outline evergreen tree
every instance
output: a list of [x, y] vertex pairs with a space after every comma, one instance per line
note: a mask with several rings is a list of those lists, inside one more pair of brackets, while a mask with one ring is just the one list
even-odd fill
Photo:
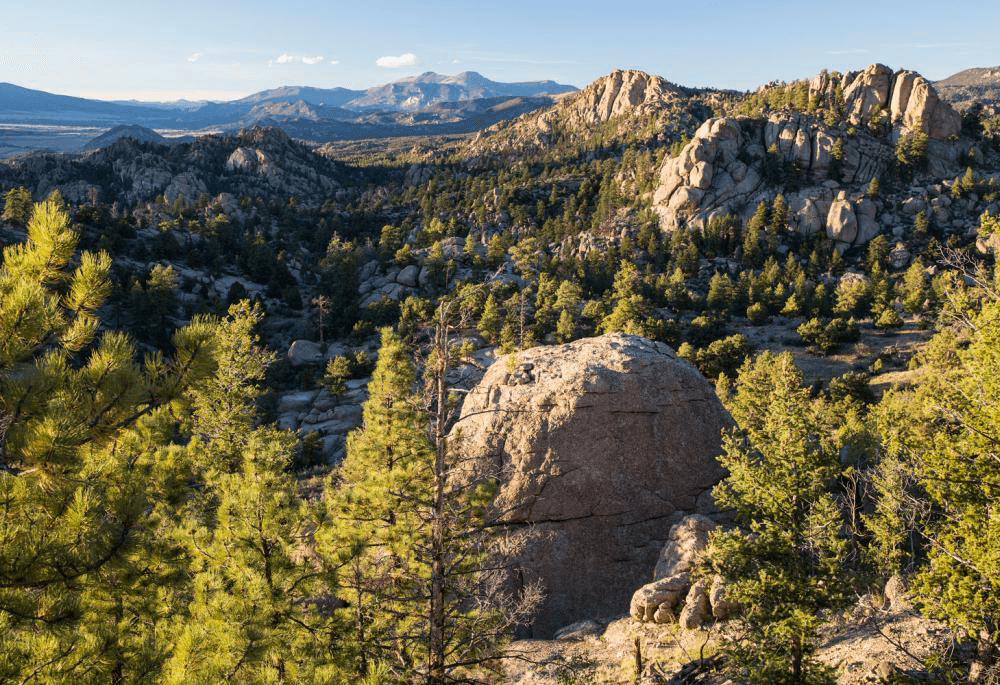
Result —
[[640, 277], [635, 265], [628, 261], [622, 260], [615, 275], [611, 297], [612, 311], [600, 321], [599, 330], [603, 333], [617, 331], [640, 335], [650, 335], [650, 322], [651, 306], [642, 295]]
[[33, 208], [31, 195], [29, 191], [23, 187], [9, 189], [4, 195], [4, 208], [0, 219], [7, 222], [20, 226], [25, 226], [31, 218]]
[[766, 231], [768, 248], [771, 253], [775, 252], [780, 243], [781, 237], [787, 230], [788, 216], [788, 207], [783, 194], [778, 194], [773, 201]]
[[329, 649], [332, 634], [329, 621], [309, 605], [320, 589], [315, 568], [304, 560], [308, 517], [294, 478], [288, 471], [296, 438], [271, 426], [256, 426], [256, 399], [264, 392], [261, 383], [274, 355], [260, 348], [254, 329], [263, 318], [262, 311], [243, 302], [232, 306], [228, 317], [216, 326], [212, 346], [216, 367], [212, 376], [192, 389], [193, 438], [186, 448], [194, 476], [200, 481], [199, 494], [188, 502], [178, 535], [187, 543], [194, 591], [165, 670], [165, 683], [268, 682], [307, 683], [318, 673], [330, 674], [336, 667]]
[[905, 310], [913, 315], [921, 312], [928, 295], [924, 266], [922, 260], [918, 257], [910, 265], [904, 275], [901, 290], [902, 303]]
[[921, 209], [913, 218], [913, 237], [922, 240], [926, 238], [930, 227], [930, 223], [927, 219], [927, 212]]
[[715, 272], [710, 280], [706, 303], [709, 308], [721, 312], [728, 312], [733, 305], [734, 293], [734, 288], [731, 280], [728, 275], [720, 272]]
[[979, 640], [976, 671], [981, 679], [1000, 670], [1000, 527], [997, 523], [997, 497], [1000, 492], [1000, 459], [996, 456], [1000, 438], [1000, 338], [1000, 302], [990, 296], [978, 311], [966, 316], [967, 324], [960, 331], [943, 330], [930, 344], [924, 354], [926, 368], [918, 388], [898, 399], [899, 430], [892, 454], [904, 460], [905, 470], [914, 472], [932, 515], [918, 527], [929, 562], [919, 570], [912, 586], [917, 603], [926, 613], [946, 620], [957, 632]]
[[869, 183], [866, 189], [866, 196], [872, 199], [876, 199], [879, 197], [880, 189], [880, 185], [877, 177], [873, 177]]
[[352, 646], [358, 674], [363, 675], [378, 662], [391, 660], [394, 654], [409, 655], [408, 641], [414, 639], [407, 625], [393, 626], [393, 613], [413, 613], [398, 606], [399, 598], [414, 595], [416, 590], [401, 577], [411, 556], [419, 531], [413, 499], [422, 487], [416, 472], [430, 459], [426, 419], [420, 415], [413, 400], [416, 379], [413, 363], [401, 340], [389, 329], [383, 329], [378, 361], [369, 384], [369, 399], [364, 403], [362, 427], [349, 436], [346, 458], [327, 486], [325, 498], [326, 523], [316, 534], [320, 555], [334, 568], [342, 563], [341, 555], [344, 548], [356, 551], [341, 575], [339, 595], [350, 604]]
[[211, 370], [207, 349], [211, 331], [195, 324], [174, 335], [175, 358], [150, 357], [142, 368], [135, 362], [136, 352], [126, 336], [110, 331], [99, 336], [96, 313], [109, 291], [109, 256], [83, 253], [74, 272], [67, 269], [78, 241], [57, 198], [35, 206], [25, 243], [4, 249], [0, 280], [0, 498], [4, 503], [0, 548], [0, 681], [76, 682], [85, 675], [95, 682], [137, 682], [150, 677], [164, 656], [163, 620], [173, 612], [171, 572], [157, 543], [160, 509], [154, 504], [170, 490], [172, 464], [162, 463], [160, 446], [168, 442], [175, 428], [166, 403], [180, 400], [184, 389]]
[[751, 265], [755, 266], [759, 264], [762, 256], [761, 241], [764, 231], [767, 225], [768, 213], [768, 208], [766, 203], [762, 201], [757, 207], [753, 215], [747, 224], [743, 242], [743, 255], [744, 261]]
[[677, 311], [681, 311], [690, 306], [690, 297], [687, 290], [685, 276], [680, 267], [676, 267], [673, 271], [668, 279], [664, 293], [664, 297], [669, 305]]
[[490, 292], [485, 301], [477, 328], [479, 332], [488, 343], [493, 344], [497, 343], [500, 338], [501, 330], [503, 323], [503, 317], [493, 292]]
[[817, 610], [837, 606], [844, 596], [840, 577], [845, 559], [845, 543], [839, 536], [840, 512], [828, 489], [840, 472], [836, 446], [831, 441], [832, 426], [820, 401], [812, 400], [790, 355], [765, 352], [740, 368], [733, 395], [725, 402], [738, 427], [724, 436], [724, 455], [719, 459], [730, 475], [713, 491], [720, 508], [734, 511], [741, 528], [712, 535], [710, 563], [727, 580], [727, 596], [742, 605], [741, 630], [726, 640], [726, 649], [742, 681], [750, 683], [799, 683], [834, 682], [830, 671], [809, 658], [816, 646]]
[[560, 313], [555, 332], [557, 341], [561, 343], [566, 343], [571, 341], [575, 338], [576, 330], [575, 318], [569, 309], [563, 309]]
[[320, 275], [319, 294], [329, 299], [331, 316], [326, 325], [334, 330], [335, 335], [342, 335], [350, 330], [357, 318], [358, 276], [358, 256], [354, 246], [351, 242], [342, 239], [335, 233], [327, 245], [325, 254], [320, 261]]
[[[417, 402], [415, 368], [400, 339], [389, 329], [383, 329], [379, 361], [373, 374], [362, 427], [350, 435], [346, 458], [328, 488], [326, 498], [327, 519], [316, 534], [320, 555], [342, 566], [339, 595], [348, 603], [354, 659], [359, 677], [383, 664], [399, 679], [442, 685], [470, 672], [478, 664], [496, 658], [507, 630], [526, 620], [538, 597], [514, 598], [504, 593], [495, 578], [503, 570], [488, 553], [500, 529], [486, 526], [484, 518], [492, 490], [486, 480], [458, 478], [465, 471], [460, 444], [449, 445], [448, 436], [455, 406], [444, 381], [453, 355], [444, 309], [452, 303], [441, 303], [427, 365], [429, 413]], [[342, 549], [354, 550], [345, 562]]]

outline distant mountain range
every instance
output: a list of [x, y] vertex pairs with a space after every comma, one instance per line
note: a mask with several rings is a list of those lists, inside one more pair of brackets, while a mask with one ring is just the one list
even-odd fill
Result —
[[[0, 123], [6, 124], [5, 141], [0, 141], [0, 157], [46, 146], [65, 151], [78, 148], [85, 140], [76, 140], [72, 135], [56, 138], [40, 136], [31, 127], [97, 127], [136, 126], [163, 131], [235, 130], [256, 125], [274, 125], [289, 129], [293, 135], [315, 141], [403, 134], [406, 127], [438, 127], [434, 132], [461, 132], [478, 129], [528, 110], [552, 104], [553, 96], [576, 91], [575, 87], [550, 81], [506, 83], [493, 81], [473, 71], [450, 76], [429, 72], [365, 90], [285, 86], [226, 102], [195, 102], [184, 100], [166, 103], [127, 101], [112, 102], [59, 95], [0, 82]], [[27, 131], [20, 146], [15, 138], [19, 127]]]

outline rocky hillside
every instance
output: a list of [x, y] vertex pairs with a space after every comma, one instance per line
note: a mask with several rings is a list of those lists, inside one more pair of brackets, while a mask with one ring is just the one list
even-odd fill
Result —
[[0, 167], [0, 176], [6, 184], [27, 186], [36, 197], [44, 197], [57, 188], [66, 200], [83, 203], [95, 193], [103, 200], [130, 206], [147, 202], [162, 194], [171, 204], [181, 195], [191, 204], [204, 194], [215, 197], [220, 194], [271, 199], [286, 202], [289, 197], [302, 198], [304, 202], [318, 202], [341, 189], [346, 171], [342, 165], [318, 155], [309, 147], [292, 139], [283, 131], [273, 128], [257, 128], [229, 135], [202, 137], [194, 141], [170, 146], [122, 138], [99, 150], [77, 155], [35, 154], [4, 162]]
[[557, 104], [543, 111], [525, 115], [511, 122], [501, 123], [479, 135], [468, 147], [467, 154], [471, 156], [487, 155], [513, 151], [541, 151], [561, 144], [585, 141], [597, 135], [608, 141], [631, 135], [642, 137], [658, 137], [661, 142], [671, 142], [673, 136], [694, 128], [711, 114], [711, 105], [722, 101], [727, 94], [709, 90], [699, 90], [678, 86], [660, 77], [634, 70], [617, 70], [595, 81], [577, 93], [565, 97]]
[[961, 128], [960, 116], [949, 104], [941, 100], [930, 83], [912, 71], [897, 71], [876, 63], [865, 70], [837, 78], [825, 73], [812, 80], [803, 94], [809, 101], [809, 111], [784, 110], [747, 117], [722, 117], [705, 122], [679, 155], [664, 162], [653, 202], [666, 231], [684, 225], [704, 228], [713, 220], [733, 214], [746, 221], [760, 202], [770, 202], [782, 191], [791, 211], [791, 226], [807, 237], [825, 231], [828, 237], [845, 246], [865, 243], [885, 228], [891, 229], [897, 218], [866, 192], [873, 179], [886, 178], [909, 141], [920, 141], [922, 170], [937, 178], [957, 174], [970, 145], [957, 141]]
[[121, 138], [130, 138], [138, 142], [147, 143], [154, 143], [164, 145], [174, 141], [170, 141], [151, 129], [137, 125], [124, 125], [115, 127], [95, 138], [83, 147], [84, 150], [100, 149], [109, 145]]
[[994, 67], [968, 69], [933, 83], [940, 95], [958, 109], [963, 110], [977, 104], [1000, 105], [1000, 66]]

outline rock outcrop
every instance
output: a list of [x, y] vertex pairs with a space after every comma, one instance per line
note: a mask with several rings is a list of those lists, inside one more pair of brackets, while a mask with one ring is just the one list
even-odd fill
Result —
[[275, 201], [293, 196], [301, 198], [303, 203], [342, 192], [350, 174], [343, 165], [320, 155], [307, 145], [292, 139], [281, 130], [273, 127], [248, 129], [232, 134], [200, 137], [192, 141], [165, 145], [122, 137], [103, 147], [80, 155], [35, 154], [23, 161], [24, 182], [36, 197], [45, 197], [56, 188], [72, 201], [89, 200], [90, 188], [85, 188], [82, 198], [76, 186], [81, 178], [94, 179], [93, 188], [103, 202], [110, 204], [116, 201], [130, 206], [150, 202], [162, 194], [169, 204], [182, 197], [190, 207], [205, 194], [213, 197], [225, 194], [234, 197], [249, 197]]
[[701, 628], [711, 616], [711, 608], [709, 600], [709, 584], [707, 579], [701, 578], [692, 585], [688, 593], [679, 618], [679, 625], [686, 630], [693, 630]]
[[654, 207], [659, 214], [662, 228], [669, 231], [682, 225], [703, 228], [714, 219], [733, 215], [745, 222], [760, 201], [772, 202], [781, 186], [768, 176], [777, 174], [774, 167], [780, 167], [800, 180], [813, 182], [799, 190], [785, 193], [790, 228], [806, 236], [825, 231], [829, 237], [846, 245], [863, 244], [879, 233], [874, 206], [865, 196], [863, 186], [882, 172], [893, 158], [892, 146], [867, 137], [841, 137], [840, 178], [859, 189], [854, 191], [838, 190], [840, 183], [829, 178], [837, 139], [820, 123], [807, 116], [794, 113], [780, 113], [762, 122], [724, 117], [706, 121], [677, 157], [666, 160], [660, 172], [660, 183], [653, 196]]
[[[667, 81], [660, 77], [636, 70], [615, 70], [606, 76], [595, 81], [578, 93], [572, 96], [560, 118], [567, 124], [571, 125], [602, 123], [643, 106], [657, 106], [685, 95], [688, 91]], [[551, 116], [543, 116], [539, 118], [540, 126], [551, 122]]]
[[886, 65], [873, 64], [859, 72], [849, 72], [838, 81], [825, 73], [818, 76], [810, 83], [810, 96], [832, 98], [838, 87], [843, 94], [843, 103], [848, 122], [855, 126], [869, 123], [872, 117], [879, 114], [886, 116], [899, 133], [924, 132], [930, 139], [942, 140], [959, 135], [961, 128], [961, 116], [950, 104], [940, 98], [933, 85], [918, 73], [907, 70], [894, 71]]
[[[843, 92], [844, 127], [832, 126], [819, 117], [792, 111], [773, 112], [765, 119], [725, 117], [706, 120], [678, 156], [664, 161], [652, 202], [666, 231], [683, 226], [703, 228], [714, 219], [733, 215], [745, 222], [760, 201], [770, 202], [783, 189], [790, 212], [789, 228], [807, 236], [823, 231], [843, 247], [864, 244], [880, 232], [875, 204], [864, 196], [864, 186], [884, 172], [894, 160], [894, 142], [898, 136], [919, 131], [928, 135], [929, 168], [940, 176], [956, 171], [954, 146], [946, 141], [960, 132], [961, 118], [949, 104], [940, 100], [930, 83], [912, 71], [894, 72], [882, 65], [873, 65], [863, 72], [848, 74], [838, 82], [825, 74], [809, 84], [811, 97], [832, 103], [836, 92]], [[884, 116], [890, 135], [872, 135], [866, 133], [869, 122]]]
[[497, 508], [509, 522], [531, 526], [537, 533], [518, 557], [526, 583], [540, 578], [548, 594], [534, 625], [536, 635], [548, 635], [558, 627], [583, 618], [616, 614], [628, 601], [634, 587], [647, 578], [664, 541], [664, 530], [684, 512], [708, 505], [707, 490], [723, 475], [715, 456], [720, 450], [720, 434], [728, 419], [708, 382], [667, 346], [630, 335], [612, 334], [559, 346], [533, 348], [496, 361], [466, 399], [453, 441], [483, 470], [502, 474], [495, 500]]
[[686, 517], [672, 527], [668, 534], [668, 542], [663, 547], [653, 573], [654, 580], [682, 573], [689, 573], [694, 570], [709, 541], [709, 533], [716, 528], [716, 523], [704, 515], [694, 514]]

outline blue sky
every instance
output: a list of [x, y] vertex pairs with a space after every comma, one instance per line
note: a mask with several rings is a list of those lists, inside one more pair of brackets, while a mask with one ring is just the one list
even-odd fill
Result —
[[581, 87], [616, 68], [639, 68], [684, 85], [752, 89], [768, 80], [810, 77], [823, 68], [845, 71], [875, 62], [916, 70], [935, 80], [972, 66], [1000, 66], [1000, 3], [851, 0], [822, 3], [642, 0], [507, 1], [502, 3], [444, 0], [369, 0], [314, 2], [295, 0], [176, 0], [166, 3], [114, 0], [38, 0], [5, 4], [0, 32], [0, 80], [53, 92], [99, 98], [174, 99], [180, 97], [230, 99], [282, 85], [364, 88], [426, 71], [452, 74], [469, 69], [501, 81], [552, 79]]

